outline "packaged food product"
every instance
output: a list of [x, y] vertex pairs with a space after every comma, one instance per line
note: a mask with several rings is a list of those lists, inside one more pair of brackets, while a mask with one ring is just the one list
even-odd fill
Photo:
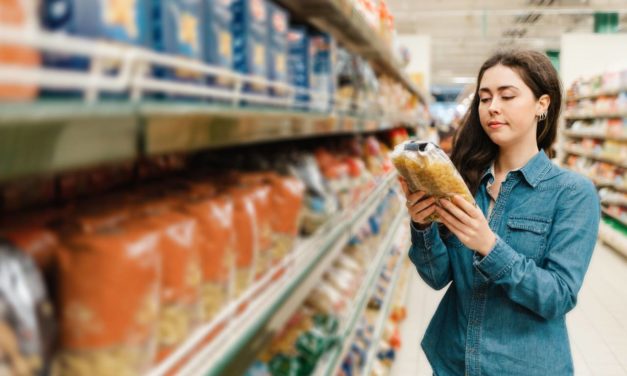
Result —
[[198, 221], [199, 227], [200, 247], [199, 247], [202, 272], [202, 279], [201, 296], [203, 320], [208, 321], [213, 318], [218, 311], [227, 304], [233, 294], [232, 287], [235, 275], [235, 255], [234, 248], [235, 244], [234, 207], [233, 200], [227, 195], [218, 196], [191, 200], [184, 205], [184, 211], [192, 216]]
[[144, 372], [153, 360], [158, 330], [158, 322], [161, 269], [160, 238], [158, 233], [146, 225], [134, 225], [97, 231], [91, 234], [75, 233], [66, 234], [61, 238], [62, 247], [59, 251], [59, 267], [60, 349], [53, 368], [52, 375], [130, 375]]
[[272, 194], [271, 199], [273, 215], [272, 216], [272, 226], [276, 239], [272, 257], [275, 262], [285, 257], [289, 251], [293, 248], [294, 242], [297, 237], [302, 219], [303, 204], [305, 191], [304, 183], [300, 180], [294, 177], [286, 176], [273, 175], [269, 178], [272, 185]]
[[[258, 192], [258, 204], [262, 205], [258, 210], [262, 218], [260, 224], [263, 228], [269, 226], [271, 237], [270, 249], [267, 256], [262, 256], [264, 265], [267, 269], [271, 265], [276, 265], [291, 249], [298, 232], [304, 192], [304, 184], [298, 179], [291, 177], [284, 177], [272, 172], [247, 173], [239, 177], [241, 181], [247, 184], [263, 185], [269, 189], [269, 199], [265, 200], [262, 192]], [[266, 255], [267, 249], [262, 247], [262, 255]]]
[[200, 320], [201, 313], [200, 308], [201, 267], [200, 260], [198, 223], [193, 217], [172, 211], [166, 211], [151, 215], [147, 215], [131, 221], [126, 227], [133, 226], [151, 228], [158, 231], [161, 240], [159, 248], [162, 263], [161, 278], [160, 302], [157, 361], [161, 360], [185, 340]]
[[[205, 59], [205, 39], [204, 10], [202, 0], [152, 0], [150, 3], [152, 7], [152, 38], [151, 43], [153, 48], [159, 51], [199, 61]], [[157, 69], [156, 75], [185, 80], [199, 80], [203, 75], [184, 69], [171, 69]]]
[[[43, 27], [53, 32], [58, 32], [116, 43], [136, 45], [146, 45], [148, 33], [148, 9], [146, 5], [147, 0], [124, 1], [108, 0], [41, 0], [41, 20]], [[86, 71], [92, 66], [91, 58], [78, 55], [55, 52], [44, 52], [43, 57], [44, 65], [56, 68]], [[43, 96], [69, 96], [74, 97], [80, 94], [75, 90], [52, 89], [43, 91]], [[122, 62], [109, 60], [101, 62], [106, 73], [115, 73], [119, 71]]]
[[[392, 156], [393, 163], [400, 174], [407, 182], [409, 190], [413, 192], [420, 190], [424, 191], [430, 196], [438, 198], [449, 198], [458, 193], [467, 201], [474, 204], [474, 200], [463, 179], [447, 155], [434, 143], [410, 140], [396, 146]], [[440, 218], [436, 213], [428, 218], [432, 221], [436, 221]]]
[[[311, 87], [312, 63], [310, 53], [310, 46], [307, 28], [306, 26], [298, 26], [294, 25], [289, 27], [288, 36], [288, 69], [290, 84], [296, 87], [309, 90]], [[296, 98], [297, 102], [301, 104], [306, 104], [309, 100], [309, 94], [303, 93], [297, 93]]]
[[[36, 25], [36, 10], [34, 6], [27, 6], [35, 3], [27, 2], [20, 0], [5, 0], [0, 3], [0, 25], [4, 26], [29, 28]], [[41, 57], [39, 52], [33, 48], [0, 43], [0, 65], [11, 65], [23, 67], [36, 67], [41, 65]], [[13, 84], [3, 84], [0, 84], [0, 101], [26, 101], [34, 99], [37, 95], [38, 91], [37, 87], [33, 85]]]
[[6, 238], [16, 247], [30, 256], [42, 271], [50, 270], [52, 268], [56, 258], [56, 254], [59, 244], [57, 235], [52, 231], [42, 226], [35, 225], [22, 227], [2, 232], [0, 236]]
[[[267, 78], [268, 74], [268, 66], [266, 50], [268, 43], [268, 29], [267, 22], [268, 12], [265, 0], [233, 0], [231, 7], [233, 18], [232, 28], [233, 38], [234, 67], [237, 71], [261, 78]], [[268, 88], [263, 84], [256, 83], [244, 85], [244, 90], [261, 93], [265, 92]]]
[[312, 90], [316, 92], [316, 99], [313, 104], [314, 108], [320, 111], [326, 111], [330, 110], [331, 100], [334, 97], [336, 88], [336, 75], [334, 68], [336, 65], [336, 44], [334, 39], [330, 34], [317, 31], [310, 33], [312, 67], [311, 84]]
[[[232, 19], [232, 15], [231, 6], [232, 0], [204, 0], [205, 23], [204, 27], [206, 40], [204, 44], [205, 52], [205, 61], [212, 65], [221, 67], [231, 69], [233, 65], [233, 37], [231, 29]], [[209, 84], [216, 84], [222, 86], [228, 85], [233, 80], [218, 77], [209, 79]]]
[[260, 233], [258, 215], [256, 210], [254, 192], [249, 189], [243, 188], [231, 188], [228, 192], [233, 201], [234, 207], [233, 227], [235, 243], [235, 263], [236, 267], [235, 278], [235, 296], [238, 297], [253, 283], [260, 246]]
[[54, 325], [53, 309], [48, 299], [42, 278], [33, 261], [29, 256], [5, 243], [0, 241], [0, 299], [0, 369], [10, 375], [24, 376], [46, 374], [50, 352], [53, 341]]
[[[289, 82], [287, 63], [288, 49], [288, 35], [289, 15], [286, 10], [270, 1], [265, 4], [267, 4], [269, 16], [268, 19], [269, 39], [269, 43], [267, 51], [268, 55], [268, 77], [270, 80], [286, 84]], [[271, 88], [270, 93], [274, 95], [285, 95], [286, 91], [278, 88]]]

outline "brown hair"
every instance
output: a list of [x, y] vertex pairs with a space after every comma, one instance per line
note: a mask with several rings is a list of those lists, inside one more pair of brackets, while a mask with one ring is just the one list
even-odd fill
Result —
[[479, 85], [486, 70], [499, 64], [510, 68], [516, 71], [537, 99], [546, 93], [550, 99], [546, 120], [538, 121], [537, 144], [539, 149], [552, 156], [551, 146], [555, 141], [561, 105], [561, 84], [557, 73], [547, 56], [539, 52], [531, 50], [509, 50], [496, 53], [483, 64], [479, 72], [474, 97], [457, 133], [454, 140], [451, 158], [454, 164], [468, 185], [473, 195], [477, 192], [482, 174], [492, 161], [496, 158], [498, 151], [498, 146], [493, 143], [480, 125], [480, 121], [478, 108], [480, 99], [478, 93]]

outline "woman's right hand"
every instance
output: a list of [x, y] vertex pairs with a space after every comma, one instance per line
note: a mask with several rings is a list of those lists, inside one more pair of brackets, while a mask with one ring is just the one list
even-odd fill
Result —
[[410, 193], [407, 183], [403, 177], [399, 177], [399, 181], [406, 198], [406, 206], [409, 214], [415, 226], [421, 229], [425, 229], [432, 223], [425, 220], [436, 211], [436, 205], [435, 198], [426, 196], [425, 191], [419, 191], [412, 193]]

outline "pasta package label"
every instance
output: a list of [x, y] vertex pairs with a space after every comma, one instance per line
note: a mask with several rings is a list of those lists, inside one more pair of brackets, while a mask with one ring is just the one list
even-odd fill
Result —
[[[409, 140], [396, 146], [392, 154], [392, 160], [400, 175], [407, 181], [410, 192], [425, 191], [428, 196], [439, 198], [450, 198], [455, 194], [459, 194], [468, 202], [474, 204], [474, 200], [463, 179], [447, 155], [436, 145], [432, 143], [413, 140]], [[430, 215], [429, 220], [438, 221], [440, 216]]]

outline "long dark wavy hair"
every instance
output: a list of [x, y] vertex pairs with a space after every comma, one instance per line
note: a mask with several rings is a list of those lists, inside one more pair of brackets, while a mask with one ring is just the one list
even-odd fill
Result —
[[459, 129], [454, 138], [451, 158], [454, 164], [468, 185], [473, 195], [477, 192], [482, 174], [485, 170], [498, 155], [498, 146], [492, 142], [481, 126], [479, 114], [479, 107], [480, 99], [478, 92], [482, 78], [486, 70], [499, 64], [510, 68], [518, 73], [521, 78], [533, 93], [536, 99], [546, 94], [551, 98], [546, 119], [537, 123], [537, 146], [552, 158], [553, 154], [551, 147], [555, 140], [562, 100], [561, 93], [561, 86], [558, 74], [547, 56], [539, 52], [531, 50], [508, 50], [496, 53], [483, 64], [478, 75], [475, 92], [472, 102], [462, 121]]

